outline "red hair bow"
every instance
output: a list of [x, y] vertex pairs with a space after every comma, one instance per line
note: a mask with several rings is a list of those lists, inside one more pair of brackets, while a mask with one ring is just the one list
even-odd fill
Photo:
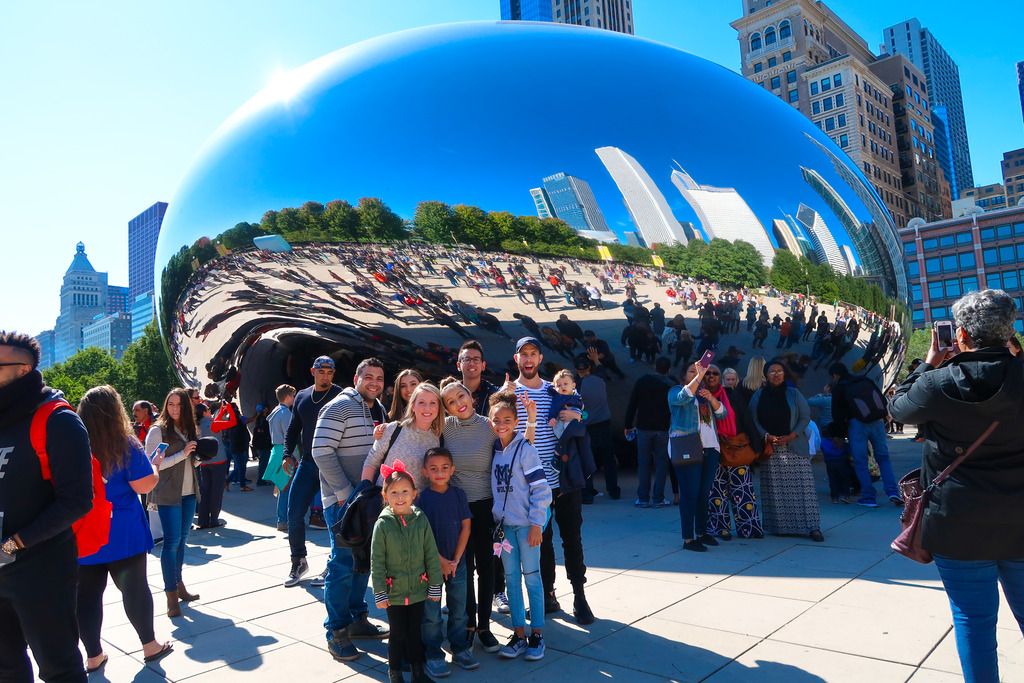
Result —
[[404, 464], [401, 460], [396, 459], [391, 467], [383, 463], [380, 468], [380, 472], [383, 479], [387, 479], [393, 472], [406, 472], [406, 468]]

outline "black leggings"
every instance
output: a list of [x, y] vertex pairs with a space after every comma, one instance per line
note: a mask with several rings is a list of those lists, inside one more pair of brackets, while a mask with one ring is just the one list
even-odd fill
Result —
[[425, 605], [423, 601], [408, 605], [392, 605], [387, 608], [388, 623], [390, 628], [390, 633], [388, 643], [388, 658], [389, 670], [400, 670], [405, 662], [412, 665], [421, 664], [425, 661], [424, 649], [421, 634]]
[[224, 486], [227, 474], [227, 464], [215, 464], [213, 465], [203, 465], [198, 468], [200, 493], [197, 509], [197, 523], [199, 528], [208, 528], [217, 526], [219, 515], [221, 511], [225, 490]]
[[[468, 504], [472, 515], [470, 536], [465, 556], [467, 564], [467, 615], [469, 628], [489, 631], [495, 584], [495, 567], [492, 540], [493, 517], [492, 512], [493, 499], [489, 498]], [[473, 576], [474, 569], [477, 577], [474, 583]]]
[[103, 615], [103, 595], [109, 574], [122, 596], [125, 612], [144, 646], [155, 639], [153, 627], [154, 609], [152, 596], [147, 581], [146, 552], [128, 558], [104, 564], [92, 565], [81, 565], [79, 569], [78, 618], [81, 639], [89, 657], [96, 657], [103, 651], [100, 638]]

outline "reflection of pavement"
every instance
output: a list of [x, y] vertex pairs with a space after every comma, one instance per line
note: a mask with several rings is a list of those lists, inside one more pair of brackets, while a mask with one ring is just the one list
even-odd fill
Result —
[[[898, 513], [892, 506], [873, 510], [829, 503], [823, 466], [814, 463], [826, 543], [818, 544], [805, 539], [772, 537], [758, 541], [733, 540], [700, 555], [680, 549], [678, 513], [672, 508], [635, 510], [627, 499], [615, 502], [602, 498], [585, 509], [584, 535], [588, 570], [587, 594], [599, 621], [581, 629], [565, 614], [552, 615], [545, 630], [548, 651], [543, 662], [505, 661], [476, 650], [482, 666], [475, 674], [454, 670], [450, 680], [499, 681], [632, 682], [678, 681], [808, 683], [952, 682], [960, 679], [947, 602], [933, 566], [921, 566], [891, 553], [887, 545], [898, 530]], [[274, 530], [274, 501], [268, 488], [247, 494], [228, 493], [224, 512], [229, 526], [216, 533], [194, 531], [186, 555], [185, 582], [202, 597], [171, 625], [162, 613], [159, 561], [151, 556], [148, 572], [157, 603], [156, 637], [174, 637], [176, 651], [151, 670], [142, 667], [140, 647], [112, 585], [107, 590], [103, 636], [111, 659], [105, 671], [109, 681], [291, 681], [380, 681], [386, 679], [386, 642], [357, 642], [370, 652], [351, 664], [336, 664], [324, 650], [322, 591], [307, 586], [285, 589], [280, 585], [290, 565], [286, 536]], [[1002, 672], [1006, 681], [1024, 680], [1024, 641], [1004, 603], [999, 638]], [[920, 448], [906, 437], [891, 441], [897, 475], [915, 467]], [[327, 533], [310, 530], [310, 575], [324, 568]], [[557, 589], [562, 606], [571, 607], [571, 589], [559, 567]], [[500, 640], [508, 636], [508, 617], [499, 617], [493, 630]], [[636, 480], [620, 482], [630, 492]]]

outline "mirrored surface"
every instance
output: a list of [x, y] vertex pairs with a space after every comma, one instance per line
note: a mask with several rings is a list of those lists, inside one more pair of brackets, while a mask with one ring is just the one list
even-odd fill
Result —
[[[564, 365], [580, 350], [561, 315], [604, 338], [626, 378], [647, 372], [644, 348], [631, 364], [633, 340], [622, 308], [629, 283], [646, 310], [661, 306], [669, 323], [678, 315], [694, 337], [716, 319], [719, 358], [734, 357], [741, 375], [750, 356], [789, 354], [795, 380], [809, 393], [819, 392], [833, 358], [891, 382], [905, 349], [907, 287], [896, 230], [870, 183], [835, 144], [796, 110], [733, 72], [674, 48], [613, 32], [564, 25], [496, 22], [447, 25], [389, 35], [343, 49], [279, 77], [223, 124], [184, 181], [166, 215], [157, 250], [158, 315], [182, 381], [215, 393], [240, 386], [244, 403], [270, 402], [277, 384], [308, 385], [310, 361], [324, 352], [339, 360], [338, 382], [347, 382], [358, 359], [372, 354], [384, 357], [390, 372], [412, 365], [435, 377], [453, 372], [454, 350], [468, 337], [482, 340], [493, 377], [501, 380], [512, 354], [512, 338], [539, 333], [547, 345], [545, 361]], [[798, 293], [741, 285], [770, 281], [751, 272], [771, 267], [809, 269], [836, 284]], [[806, 321], [825, 315], [829, 342], [801, 334], [777, 347], [785, 317]], [[770, 322], [763, 350], [753, 347], [760, 324], [745, 321], [749, 302], [763, 303]], [[679, 268], [722, 286], [692, 285], [699, 305], [717, 301], [717, 310], [692, 308], [680, 300], [688, 285]], [[656, 248], [651, 251], [596, 248], [620, 243]], [[729, 325], [738, 292], [740, 325]], [[734, 253], [715, 240], [748, 244]], [[701, 273], [685, 267], [696, 257], [704, 260]], [[653, 337], [661, 339], [660, 324], [648, 319]]]

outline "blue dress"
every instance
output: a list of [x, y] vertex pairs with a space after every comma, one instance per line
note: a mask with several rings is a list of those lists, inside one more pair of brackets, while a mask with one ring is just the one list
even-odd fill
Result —
[[130, 487], [130, 482], [147, 477], [153, 473], [153, 468], [142, 449], [137, 444], [133, 444], [127, 465], [111, 474], [105, 485], [106, 495], [113, 507], [109, 540], [97, 553], [78, 559], [81, 565], [98, 565], [125, 559], [149, 551], [154, 545], [147, 517], [138, 494]]

